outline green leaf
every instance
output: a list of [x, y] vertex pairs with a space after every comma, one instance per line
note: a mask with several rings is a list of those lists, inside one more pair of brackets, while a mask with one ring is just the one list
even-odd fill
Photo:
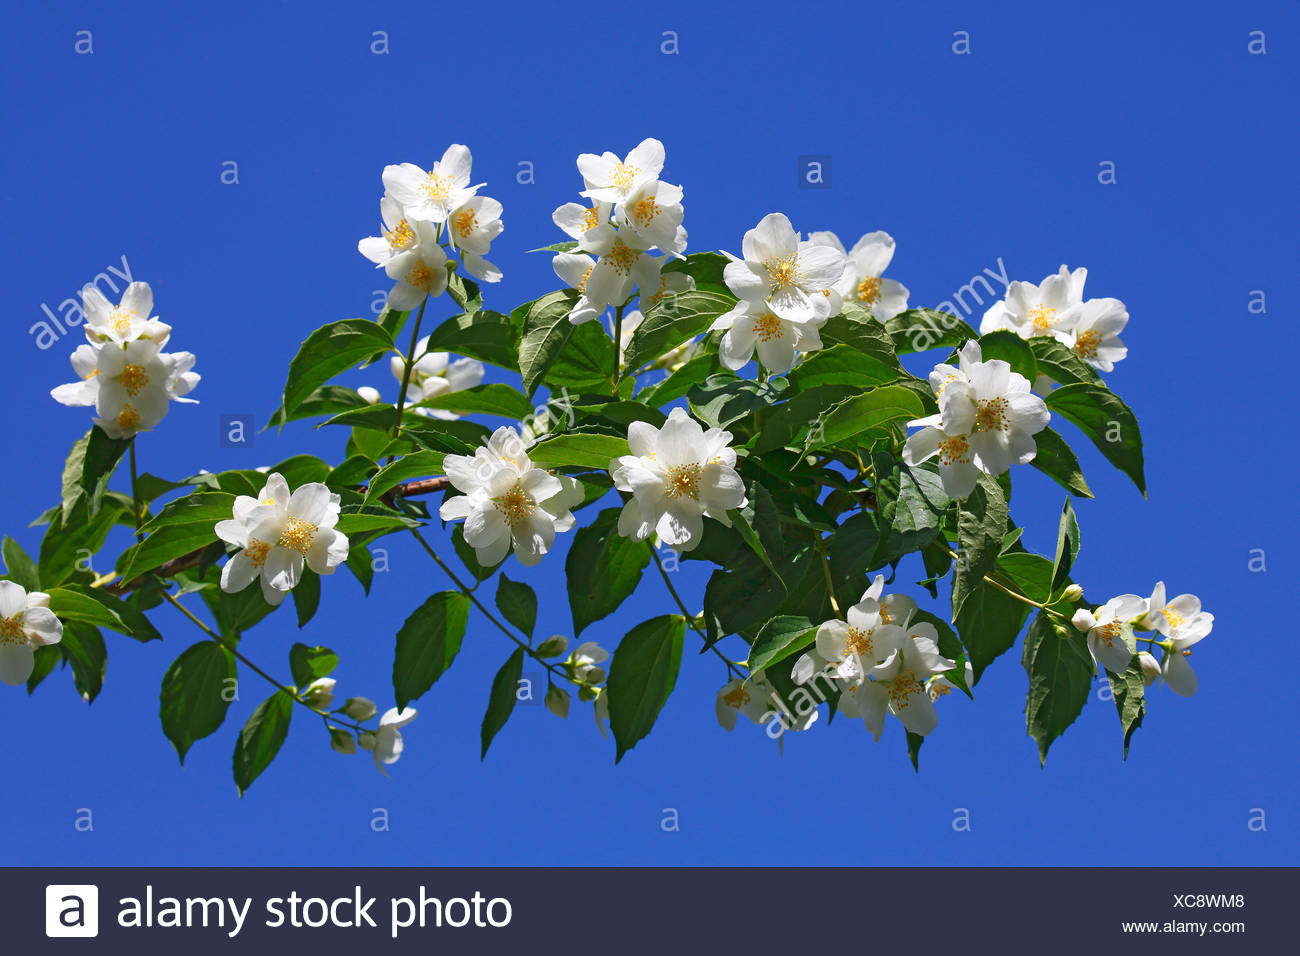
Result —
[[752, 445], [753, 452], [761, 454], [784, 447], [801, 451], [811, 430], [816, 428], [830, 410], [846, 399], [852, 397], [856, 390], [853, 386], [841, 384], [823, 384], [800, 391], [788, 400], [758, 412], [759, 433]]
[[872, 356], [889, 364], [896, 362], [896, 353], [893, 341], [885, 327], [869, 313], [850, 302], [846, 302], [841, 313], [827, 321], [820, 330], [820, 337], [825, 347], [830, 348], [836, 345], [847, 345], [864, 354]]
[[636, 394], [637, 400], [651, 407], [659, 407], [682, 398], [695, 386], [705, 381], [716, 371], [717, 365], [716, 351], [703, 350], [696, 353], [682, 366], [657, 383], [646, 387]]
[[519, 681], [521, 677], [524, 648], [518, 647], [510, 656], [494, 677], [491, 687], [488, 705], [481, 725], [481, 760], [485, 758], [491, 743], [497, 734], [505, 725], [513, 711], [517, 697]]
[[49, 609], [62, 621], [79, 621], [96, 626], [107, 627], [121, 631], [126, 629], [120, 617], [113, 609], [84, 593], [66, 588], [53, 588], [48, 592], [50, 598]]
[[724, 280], [725, 267], [730, 262], [726, 257], [714, 252], [689, 253], [684, 259], [672, 259], [663, 267], [662, 274], [667, 275], [675, 273], [683, 273], [693, 278], [697, 289], [705, 291], [731, 294]]
[[1009, 580], [1014, 589], [1039, 603], [1045, 603], [1052, 594], [1052, 563], [1042, 556], [1024, 551], [1014, 551], [1001, 554], [997, 562], [997, 572], [1000, 577]]
[[707, 330], [715, 319], [732, 309], [736, 304], [736, 297], [709, 291], [696, 290], [665, 294], [659, 302], [644, 310], [644, 319], [633, 333], [624, 354], [624, 364], [627, 369], [634, 370], [653, 362], [661, 356]]
[[5, 536], [0, 544], [0, 553], [3, 557], [6, 571], [10, 579], [29, 592], [40, 591], [40, 582], [38, 569], [36, 563], [13, 538]]
[[965, 602], [971, 593], [994, 568], [1000, 553], [1007, 525], [1007, 500], [997, 480], [982, 474], [975, 488], [963, 503], [958, 518], [958, 550], [961, 557], [957, 560], [952, 595], [953, 621], [957, 619]]
[[[65, 595], [71, 593], [98, 604], [107, 612], [108, 618], [96, 623], [142, 642], [161, 640], [162, 636], [141, 610], [129, 603], [99, 588], [93, 588], [80, 584], [66, 584], [60, 591]], [[52, 607], [54, 602], [54, 589], [50, 591]], [[84, 609], [86, 605], [82, 604], [78, 606]], [[82, 620], [90, 620], [83, 616]]]
[[212, 641], [204, 641], [191, 646], [175, 660], [164, 675], [160, 697], [160, 716], [164, 733], [173, 744], [182, 763], [193, 742], [215, 732], [223, 722], [231, 700], [236, 678], [235, 658], [227, 649]]
[[911, 731], [907, 731], [906, 736], [909, 758], [913, 766], [915, 772], [919, 773], [919, 751], [925, 740], [925, 736], [912, 733]]
[[442, 473], [445, 453], [421, 450], [405, 456], [381, 468], [372, 478], [366, 491], [365, 500], [367, 504], [378, 500], [395, 486], [411, 479], [438, 475]]
[[[546, 375], [545, 380], [553, 393], [571, 389], [581, 392], [599, 390], [613, 391], [612, 371], [616, 360], [616, 351], [610, 336], [601, 321], [590, 321], [577, 326]], [[624, 382], [629, 388], [635, 385], [630, 375]]]
[[905, 421], [923, 416], [925, 410], [921, 400], [915, 391], [899, 385], [886, 385], [870, 389], [864, 393], [844, 400], [825, 413], [812, 428], [804, 446], [805, 453], [821, 447], [835, 447], [869, 430], [894, 422]]
[[970, 593], [954, 623], [968, 654], [973, 670], [973, 680], [978, 683], [984, 670], [995, 659], [1013, 646], [1030, 610], [1029, 605], [982, 581]]
[[496, 597], [497, 605], [505, 618], [527, 636], [531, 638], [535, 627], [537, 611], [537, 597], [532, 587], [525, 583], [512, 581], [503, 573], [499, 579]]
[[814, 642], [818, 626], [805, 617], [784, 615], [770, 619], [760, 630], [749, 652], [747, 666], [751, 674], [755, 674], [803, 650]]
[[315, 615], [319, 607], [321, 592], [321, 586], [319, 574], [306, 567], [298, 584], [292, 592], [299, 628], [305, 627]]
[[454, 549], [465, 568], [474, 575], [476, 582], [481, 582], [491, 577], [509, 556], [509, 551], [501, 561], [490, 567], [479, 563], [477, 551], [464, 540], [463, 524], [458, 524], [453, 527], [451, 536]]
[[566, 559], [566, 569], [569, 601], [573, 617], [575, 638], [590, 624], [613, 613], [635, 589], [650, 558], [650, 544], [621, 536], [616, 529], [621, 508], [601, 510], [594, 523], [577, 531]]
[[1090, 499], [1093, 495], [1085, 479], [1076, 456], [1061, 436], [1050, 428], [1045, 428], [1034, 436], [1037, 446], [1037, 453], [1031, 463], [1036, 468], [1046, 474], [1071, 493]]
[[110, 438], [96, 425], [75, 444], [66, 460], [62, 480], [63, 515], [66, 520], [79, 500], [86, 501], [89, 516], [93, 518], [97, 514], [109, 480], [121, 458], [130, 446], [131, 440]]
[[734, 509], [728, 513], [732, 520], [733, 526], [747, 545], [784, 587], [785, 583], [754, 528], [741, 510]]
[[133, 525], [133, 521], [121, 503], [107, 496], [99, 512], [93, 519], [87, 516], [87, 503], [83, 500], [75, 506], [71, 515], [65, 519], [60, 508], [56, 508], [54, 515], [42, 539], [38, 559], [38, 570], [43, 588], [48, 588], [59, 585], [78, 575], [88, 578], [90, 569], [89, 559], [102, 548], [110, 531], [119, 523]]
[[1036, 336], [1027, 340], [1035, 356], [1039, 372], [1062, 384], [1083, 383], [1102, 385], [1102, 381], [1096, 370], [1077, 356], [1072, 350], [1051, 336]]
[[837, 345], [813, 353], [800, 365], [791, 371], [788, 377], [793, 388], [800, 392], [823, 385], [845, 385], [863, 389], [895, 381], [905, 374], [895, 361], [891, 362], [862, 352], [848, 345]]
[[292, 696], [282, 690], [278, 690], [257, 708], [241, 730], [236, 743], [233, 758], [233, 775], [241, 797], [246, 792], [253, 782], [266, 768], [279, 752], [288, 732], [294, 704]]
[[398, 632], [393, 669], [393, 684], [399, 711], [428, 690], [452, 664], [459, 650], [465, 633], [470, 605], [469, 598], [458, 592], [446, 591], [433, 594], [408, 617]]
[[470, 388], [453, 391], [419, 403], [419, 407], [425, 407], [444, 410], [460, 414], [485, 414], [503, 417], [518, 421], [527, 418], [533, 411], [532, 405], [522, 393], [507, 384], [494, 383], [478, 385]]
[[368, 597], [374, 574], [373, 557], [369, 549], [364, 545], [352, 544], [345, 564], [362, 586], [364, 592]]
[[30, 696], [39, 684], [52, 672], [55, 666], [65, 659], [59, 645], [45, 645], [35, 649], [34, 654], [33, 670], [26, 682], [27, 691]]
[[339, 662], [337, 654], [328, 648], [321, 646], [310, 647], [302, 643], [296, 643], [290, 648], [289, 661], [293, 682], [300, 692], [316, 680], [327, 676], [335, 670]]
[[451, 352], [495, 365], [517, 373], [521, 326], [510, 317], [490, 310], [481, 310], [472, 313], [455, 315], [441, 323], [430, 335], [427, 350]]
[[781, 397], [782, 386], [738, 378], [733, 372], [714, 374], [700, 384], [690, 389], [687, 394], [691, 414], [709, 427], [728, 428], [747, 416], [777, 403]]
[[577, 290], [564, 290], [551, 293], [516, 309], [511, 314], [512, 323], [522, 323], [522, 332], [519, 345], [519, 359], [518, 364], [526, 395], [532, 396], [572, 335], [575, 327], [567, 318], [578, 298]]
[[118, 561], [118, 566], [124, 579], [129, 580], [155, 568], [168, 561], [204, 547], [218, 540], [215, 530], [216, 522], [232, 518], [235, 496], [224, 492], [195, 492], [170, 503], [142, 529], [146, 536], [145, 540], [127, 550]]
[[1055, 622], [1044, 612], [1039, 612], [1026, 634], [1022, 662], [1030, 681], [1026, 705], [1027, 732], [1038, 742], [1041, 763], [1045, 760], [1049, 747], [1077, 717], [1088, 699], [1095, 665], [1088, 650], [1085, 637], [1073, 628]]
[[337, 530], [346, 535], [351, 535], [369, 531], [401, 529], [418, 527], [422, 524], [419, 520], [396, 512], [386, 507], [373, 505], [345, 505], [342, 509], [336, 526]]
[[72, 669], [76, 689], [87, 702], [93, 702], [102, 688], [106, 667], [107, 651], [100, 631], [92, 625], [74, 620], [67, 622], [63, 630], [62, 640], [58, 644], [59, 652]]
[[579, 243], [571, 240], [552, 244], [534, 249], [528, 250], [529, 253], [546, 252], [569, 252], [575, 249]]
[[1124, 674], [1116, 674], [1107, 670], [1107, 675], [1120, 719], [1123, 732], [1123, 756], [1127, 759], [1132, 735], [1141, 726], [1145, 713], [1144, 699], [1146, 686], [1143, 672], [1138, 658], [1134, 656]]
[[309, 336], [291, 362], [283, 394], [282, 408], [287, 416], [291, 416], [312, 394], [315, 390], [335, 376], [366, 360], [373, 354], [393, 347], [393, 339], [381, 325], [371, 320], [358, 318], [330, 323], [315, 331]]
[[1015, 333], [1008, 330], [997, 330], [980, 336], [979, 341], [983, 361], [998, 360], [1006, 361], [1011, 367], [1012, 371], [1025, 377], [1032, 386], [1036, 380], [1038, 372], [1035, 356], [1027, 341]]
[[899, 353], [924, 351], [941, 347], [957, 347], [967, 340], [977, 338], [976, 332], [956, 315], [950, 312], [927, 309], [910, 309], [885, 322], [885, 326], [892, 338], [896, 349]]
[[681, 615], [664, 615], [641, 623], [627, 633], [615, 651], [611, 660], [607, 688], [609, 699], [610, 724], [617, 746], [616, 763], [650, 732], [664, 704], [674, 688], [683, 652], [686, 623]]
[[264, 427], [268, 429], [283, 425], [290, 421], [325, 415], [335, 415], [354, 409], [366, 407], [368, 403], [355, 390], [339, 386], [325, 385], [314, 390], [300, 402], [297, 408], [290, 414], [286, 415], [282, 406], [275, 411]]
[[1084, 434], [1088, 436], [1107, 459], [1132, 480], [1145, 497], [1146, 493], [1141, 435], [1136, 417], [1131, 410], [1118, 396], [1101, 386], [1077, 383], [1060, 386], [1046, 397], [1047, 408], [1075, 424]]
[[296, 489], [303, 484], [316, 482], [323, 483], [328, 479], [332, 469], [328, 463], [316, 456], [302, 454], [292, 456], [269, 468], [268, 473], [278, 473], [283, 477], [291, 489]]
[[447, 291], [453, 301], [469, 315], [482, 309], [482, 297], [478, 285], [470, 278], [457, 271], [453, 271], [449, 276]]
[[230, 641], [237, 642], [241, 635], [276, 610], [279, 605], [269, 604], [265, 599], [259, 584], [251, 584], [238, 593], [228, 593], [216, 588], [205, 588], [199, 592], [202, 599], [212, 613], [219, 633]]
[[528, 454], [534, 464], [551, 468], [573, 466], [600, 469], [607, 469], [613, 459], [631, 454], [626, 437], [589, 433], [584, 434], [570, 433], [547, 439], [530, 448]]
[[1069, 573], [1080, 549], [1080, 529], [1070, 499], [1066, 498], [1058, 528], [1058, 537], [1055, 558], [1052, 565], [1050, 590], [1054, 593], [1068, 580]]

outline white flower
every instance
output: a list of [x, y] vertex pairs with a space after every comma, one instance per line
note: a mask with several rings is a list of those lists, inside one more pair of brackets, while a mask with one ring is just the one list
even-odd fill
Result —
[[681, 187], [650, 179], [628, 193], [615, 209], [615, 218], [619, 220], [621, 228], [628, 230], [649, 247], [657, 247], [669, 253], [680, 253], [686, 248], [687, 234], [682, 225], [684, 214], [682, 203], [683, 193]]
[[[957, 686], [942, 674], [929, 679], [928, 689], [931, 700], [936, 701], [941, 697], [946, 695]], [[972, 686], [974, 679], [973, 666], [967, 661], [964, 667], [964, 679], [967, 687]]]
[[596, 699], [593, 706], [593, 715], [597, 726], [603, 738], [609, 739], [606, 725], [609, 719], [609, 697], [608, 690], [604, 689]]
[[168, 360], [160, 353], [158, 344], [146, 339], [128, 342], [124, 347], [109, 343], [99, 349], [97, 360], [96, 424], [111, 438], [124, 439], [154, 428], [167, 414], [170, 399], [169, 384], [172, 378], [172, 368]]
[[333, 700], [336, 680], [328, 677], [322, 677], [311, 682], [301, 693], [303, 699], [313, 707], [319, 710], [327, 709]]
[[756, 724], [761, 724], [775, 712], [770, 702], [776, 691], [761, 672], [746, 679], [736, 678], [729, 681], [718, 690], [715, 703], [716, 718], [721, 727], [728, 732], [733, 731], [739, 714]]
[[[909, 290], [899, 282], [881, 277], [894, 256], [895, 240], [885, 231], [875, 231], [862, 236], [847, 253], [844, 272], [833, 288], [844, 299], [855, 302], [883, 323], [908, 309]], [[844, 246], [834, 232], [824, 231], [811, 233], [810, 240], [814, 245], [825, 245], [844, 253]]]
[[834, 665], [835, 677], [855, 682], [892, 657], [901, 645], [904, 638], [904, 631], [900, 626], [884, 623], [879, 612], [879, 601], [864, 595], [863, 600], [849, 608], [846, 613], [847, 622], [837, 619], [824, 622], [818, 629], [815, 640], [816, 653], [829, 665]]
[[408, 706], [400, 711], [392, 707], [381, 716], [379, 729], [372, 733], [367, 732], [360, 735], [358, 742], [362, 748], [372, 752], [376, 766], [387, 775], [384, 766], [393, 764], [399, 759], [404, 750], [404, 743], [400, 729], [412, 722], [418, 714], [417, 710]]
[[451, 211], [463, 205], [483, 184], [470, 186], [470, 177], [472, 160], [470, 150], [461, 144], [448, 147], [440, 161], [434, 163], [433, 169], [427, 172], [417, 165], [409, 163], [387, 166], [382, 173], [382, 179], [388, 193], [400, 204], [409, 220], [442, 223], [446, 221]]
[[623, 161], [614, 153], [607, 151], [601, 155], [585, 153], [578, 157], [577, 166], [588, 188], [580, 195], [595, 201], [614, 203], [621, 202], [644, 184], [657, 179], [664, 166], [665, 152], [662, 142], [648, 137], [630, 151]]
[[1087, 643], [1094, 660], [1111, 672], [1122, 674], [1128, 667], [1134, 652], [1130, 645], [1133, 621], [1141, 618], [1147, 609], [1147, 602], [1137, 595], [1127, 594], [1110, 599], [1094, 613], [1083, 608], [1078, 609], [1071, 620], [1076, 629], [1087, 635]]
[[[621, 305], [631, 296], [634, 286], [640, 289], [658, 289], [660, 284], [660, 271], [665, 260], [648, 254], [648, 246], [629, 233], [597, 229], [588, 236], [588, 251], [598, 257], [576, 286], [594, 311], [589, 317], [593, 318], [607, 307]], [[557, 273], [568, 280], [560, 271], [562, 264], [570, 275], [573, 271], [568, 259], [560, 260], [570, 254], [557, 254], [555, 265]], [[587, 319], [570, 314], [570, 319], [576, 324]]]
[[446, 289], [448, 280], [447, 259], [446, 254], [433, 235], [433, 226], [425, 222], [417, 222], [414, 226], [418, 242], [411, 248], [395, 256], [385, 264], [386, 274], [397, 283], [387, 297], [387, 307], [401, 311], [408, 311], [418, 307], [428, 296], [436, 297]]
[[197, 400], [183, 397], [195, 388], [201, 379], [200, 375], [192, 371], [196, 358], [193, 353], [186, 351], [171, 353], [161, 353], [159, 357], [168, 367], [166, 389], [170, 400], [190, 404], [197, 404]]
[[239, 495], [233, 505], [233, 518], [216, 523], [215, 530], [219, 538], [242, 549], [227, 561], [221, 576], [221, 589], [230, 593], [241, 591], [259, 577], [263, 594], [268, 603], [277, 606], [301, 579], [305, 565], [320, 575], [329, 575], [348, 557], [349, 539], [335, 528], [340, 510], [340, 497], [321, 483], [304, 484], [291, 493], [283, 477], [272, 472], [257, 499]]
[[1070, 334], [1078, 317], [1078, 308], [1082, 303], [1083, 286], [1086, 279], [1086, 269], [1080, 268], [1071, 273], [1063, 264], [1058, 273], [1047, 277], [1039, 285], [1015, 280], [1007, 286], [1004, 300], [994, 303], [983, 316], [980, 327], [981, 335], [996, 330], [1009, 330], [1024, 338], [1051, 336], [1068, 345], [1072, 344]]
[[[589, 208], [576, 203], [567, 203], [557, 208], [552, 215], [553, 223], [578, 243], [577, 251], [587, 251], [585, 244], [588, 235], [602, 227], [608, 228], [607, 224], [612, 207], [611, 203], [594, 202]], [[600, 236], [601, 231], [594, 234]]]
[[165, 345], [172, 328], [151, 315], [153, 304], [153, 296], [149, 284], [142, 282], [133, 282], [125, 289], [119, 306], [113, 307], [100, 290], [92, 283], [82, 289], [83, 310], [86, 317], [86, 337], [91, 344], [111, 342], [121, 345], [143, 337], [153, 341], [160, 347]]
[[[406, 398], [409, 403], [418, 403], [481, 384], [486, 369], [481, 362], [468, 358], [462, 358], [452, 362], [447, 352], [426, 352], [430, 336], [426, 336], [417, 343], [414, 354], [419, 356], [412, 365]], [[390, 372], [400, 384], [405, 368], [405, 359], [393, 355], [390, 359]], [[454, 420], [460, 416], [441, 409], [415, 408], [415, 412], [447, 420]]]
[[943, 657], [938, 650], [936, 631], [928, 622], [921, 622], [910, 627], [900, 647], [889, 660], [873, 669], [871, 679], [850, 687], [840, 698], [839, 706], [847, 715], [860, 717], [877, 741], [883, 731], [885, 714], [890, 713], [897, 717], [907, 730], [918, 735], [927, 735], [937, 726], [937, 713], [925, 681], [955, 667], [955, 662]]
[[805, 353], [821, 349], [822, 345], [818, 330], [827, 320], [826, 315], [814, 316], [804, 321], [792, 321], [779, 317], [766, 302], [742, 298], [734, 308], [720, 316], [711, 324], [710, 331], [726, 329], [719, 346], [719, 360], [724, 367], [736, 371], [748, 363], [756, 350], [760, 362], [770, 371], [783, 372], [789, 369], [798, 353]]
[[732, 260], [724, 269], [724, 281], [738, 298], [766, 302], [773, 313], [787, 321], [804, 323], [814, 318], [825, 318], [838, 313], [843, 303], [833, 287], [842, 276], [846, 261], [844, 253], [833, 247], [800, 240], [788, 218], [779, 212], [764, 217], [755, 228], [746, 232], [743, 241], [743, 261], [727, 254]]
[[406, 216], [401, 204], [387, 193], [381, 199], [382, 237], [364, 237], [358, 244], [358, 249], [362, 255], [379, 266], [385, 266], [395, 257], [414, 248], [419, 241], [416, 230]]
[[0, 681], [11, 686], [23, 684], [31, 676], [34, 666], [34, 653], [36, 648], [59, 643], [62, 639], [63, 625], [49, 608], [49, 595], [43, 592], [29, 592], [13, 581], [0, 581]]
[[1149, 653], [1145, 651], [1140, 651], [1137, 656], [1143, 673], [1144, 685], [1148, 686], [1161, 677], [1162, 671], [1160, 663]]
[[617, 489], [634, 494], [621, 513], [618, 528], [621, 535], [642, 541], [654, 533], [671, 548], [690, 551], [700, 543], [705, 515], [730, 527], [729, 510], [746, 505], [744, 484], [735, 469], [736, 454], [729, 446], [731, 433], [715, 428], [706, 431], [681, 408], [674, 408], [661, 430], [643, 421], [630, 424], [628, 438], [631, 454], [612, 461], [609, 469]]
[[909, 426], [926, 429], [910, 437], [904, 449], [904, 462], [914, 465], [938, 454], [946, 488], [953, 497], [964, 497], [974, 485], [970, 464], [989, 475], [999, 475], [1015, 464], [1029, 463], [1036, 455], [1036, 443], [1032, 436], [1046, 427], [1051, 415], [1042, 399], [1031, 392], [1029, 380], [1011, 371], [1009, 363], [997, 359], [984, 362], [978, 341], [967, 342], [960, 351], [960, 369], [940, 364], [930, 376], [938, 397], [941, 414], [909, 422]]
[[452, 485], [464, 494], [445, 500], [439, 512], [443, 521], [464, 519], [464, 540], [475, 549], [480, 564], [491, 567], [503, 560], [512, 548], [524, 566], [536, 565], [553, 546], [555, 533], [570, 530], [576, 522], [570, 510], [584, 499], [582, 485], [570, 476], [555, 476], [533, 465], [524, 450], [522, 440], [514, 429], [502, 426], [474, 456], [447, 455], [443, 467]]
[[52, 397], [61, 404], [68, 406], [92, 406], [96, 404], [99, 389], [98, 372], [98, 359], [99, 347], [85, 344], [78, 346], [71, 355], [71, 363], [80, 380], [76, 382], [59, 386], [51, 391]]
[[1103, 372], [1112, 372], [1114, 364], [1127, 356], [1127, 348], [1118, 336], [1127, 323], [1129, 316], [1123, 303], [1113, 298], [1099, 298], [1085, 301], [1079, 308], [1073, 331], [1071, 347], [1079, 358]]
[[357, 388], [358, 395], [367, 405], [374, 405], [380, 402], [382, 396], [378, 390], [370, 386], [361, 386]]
[[588, 298], [586, 291], [587, 280], [595, 268], [596, 262], [590, 255], [579, 253], [558, 253], [551, 262], [556, 275], [570, 287], [577, 290], [581, 295], [571, 310], [568, 317], [573, 324], [579, 324], [595, 319], [608, 307], [608, 303], [597, 303]]
[[449, 232], [452, 244], [461, 251], [461, 256], [466, 270], [477, 279], [487, 282], [499, 282], [503, 275], [498, 268], [484, 258], [489, 253], [492, 240], [502, 232], [504, 227], [501, 221], [502, 206], [500, 202], [488, 197], [474, 196], [453, 210], [449, 218]]
[[600, 665], [609, 658], [609, 653], [596, 642], [588, 641], [578, 646], [568, 661], [569, 672], [575, 682], [598, 684], [605, 680], [605, 671]]
[[1182, 696], [1189, 697], [1194, 695], [1198, 687], [1196, 675], [1186, 658], [1191, 654], [1190, 648], [1209, 634], [1213, 624], [1213, 615], [1202, 610], [1200, 600], [1193, 594], [1180, 595], [1167, 602], [1164, 582], [1158, 582], [1147, 602], [1147, 611], [1142, 624], [1159, 632], [1165, 639], [1164, 655], [1161, 664], [1162, 676], [1172, 691]]

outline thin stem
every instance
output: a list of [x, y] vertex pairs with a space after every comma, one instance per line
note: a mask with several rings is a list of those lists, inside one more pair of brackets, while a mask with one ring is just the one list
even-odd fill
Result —
[[471, 589], [465, 585], [455, 573], [432, 548], [416, 528], [410, 528], [411, 532], [431, 558], [448, 577], [460, 592], [464, 594], [484, 616], [531, 657], [547, 669], [551, 673], [556, 673], [572, 683], [578, 683], [571, 680], [561, 667], [540, 657], [530, 645], [516, 636], [485, 607]]
[[622, 355], [622, 329], [624, 305], [618, 305], [615, 310], [615, 318], [613, 339], [615, 347], [615, 366], [613, 383], [616, 396], [622, 379], [623, 368]]
[[[1065, 615], [1037, 602], [988, 575], [984, 575], [983, 580], [993, 585], [1015, 599], [1046, 612], [1063, 620], [1068, 620]], [[954, 559], [961, 560], [960, 555], [950, 548], [949, 553]]]
[[138, 478], [137, 471], [136, 440], [134, 435], [129, 443], [129, 458], [132, 500], [137, 542], [143, 542], [144, 538], [142, 531], [142, 510], [137, 491]]
[[396, 409], [396, 422], [392, 432], [394, 440], [400, 436], [402, 417], [410, 381], [413, 370], [414, 354], [419, 337], [423, 316], [428, 299], [427, 295], [421, 302], [414, 327], [413, 327], [404, 367]]
[[295, 701], [318, 715], [326, 716], [337, 723], [359, 732], [371, 732], [358, 724], [340, 720], [317, 709], [301, 698], [296, 690], [278, 681], [245, 656], [219, 634], [213, 630], [181, 603], [177, 597], [163, 589], [162, 596], [215, 642], [230, 653], [238, 660], [258, 675], [281, 691], [290, 695]]
[[[647, 539], [647, 545], [668, 590], [685, 617], [687, 625], [697, 632], [708, 645], [707, 633], [697, 620], [696, 616], [689, 611], [675, 588], [652, 542]], [[729, 672], [741, 678], [745, 676], [717, 647], [716, 643], [707, 646], [727, 665]]]

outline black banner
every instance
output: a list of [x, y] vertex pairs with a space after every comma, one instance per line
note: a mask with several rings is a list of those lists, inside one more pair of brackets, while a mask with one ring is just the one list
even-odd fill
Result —
[[0, 870], [0, 926], [7, 953], [94, 950], [93, 939], [123, 953], [207, 954], [240, 947], [258, 953], [300, 946], [315, 956], [394, 948], [409, 952], [504, 953], [596, 950], [618, 956], [679, 952], [707, 954], [893, 950], [921, 952], [960, 950], [1063, 953], [1284, 952], [1294, 950], [1293, 869], [1119, 868], [696, 869], [144, 868], [11, 868]]

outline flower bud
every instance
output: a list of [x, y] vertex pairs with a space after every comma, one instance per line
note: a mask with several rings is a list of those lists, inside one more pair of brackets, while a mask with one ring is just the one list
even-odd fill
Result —
[[357, 389], [358, 394], [368, 405], [375, 405], [380, 401], [381, 396], [378, 390], [370, 386], [362, 386]]
[[359, 734], [357, 738], [357, 742], [360, 747], [367, 751], [374, 751], [377, 741], [376, 734], [370, 731], [366, 731]]
[[363, 697], [354, 697], [347, 700], [343, 708], [343, 713], [353, 720], [362, 721], [368, 720], [376, 714], [378, 706], [372, 701]]
[[357, 744], [351, 733], [345, 730], [338, 728], [330, 728], [331, 742], [332, 749], [341, 754], [348, 755], [354, 754], [357, 749]]
[[1070, 631], [1066, 626], [1058, 622], [1054, 621], [1052, 624], [1052, 628], [1058, 638], [1062, 640], [1067, 640], [1070, 636]]
[[1062, 596], [1063, 599], [1070, 602], [1076, 602], [1082, 599], [1084, 593], [1082, 587], [1076, 583], [1072, 583], [1063, 591]]
[[548, 638], [540, 644], [537, 650], [538, 655], [545, 658], [559, 657], [566, 653], [568, 646], [568, 640], [566, 636], [562, 635], [555, 635]]
[[317, 709], [326, 709], [332, 703], [334, 687], [336, 686], [336, 680], [324, 676], [314, 681], [303, 690], [301, 696], [306, 703]]
[[578, 695], [580, 700], [584, 702], [589, 702], [597, 698], [597, 692], [595, 689], [588, 686], [583, 686], [579, 688]]
[[1079, 632], [1086, 633], [1096, 626], [1096, 620], [1092, 612], [1084, 608], [1081, 608], [1076, 611], [1070, 621]]
[[1161, 668], [1159, 662], [1148, 652], [1143, 651], [1138, 653], [1137, 657], [1143, 673], [1145, 684], [1149, 686], [1161, 675]]
[[564, 688], [553, 685], [548, 690], [544, 702], [547, 709], [552, 713], [561, 718], [567, 718], [570, 705], [570, 696]]
[[606, 678], [606, 673], [604, 669], [595, 665], [587, 669], [585, 676], [585, 682], [592, 684], [601, 684]]

